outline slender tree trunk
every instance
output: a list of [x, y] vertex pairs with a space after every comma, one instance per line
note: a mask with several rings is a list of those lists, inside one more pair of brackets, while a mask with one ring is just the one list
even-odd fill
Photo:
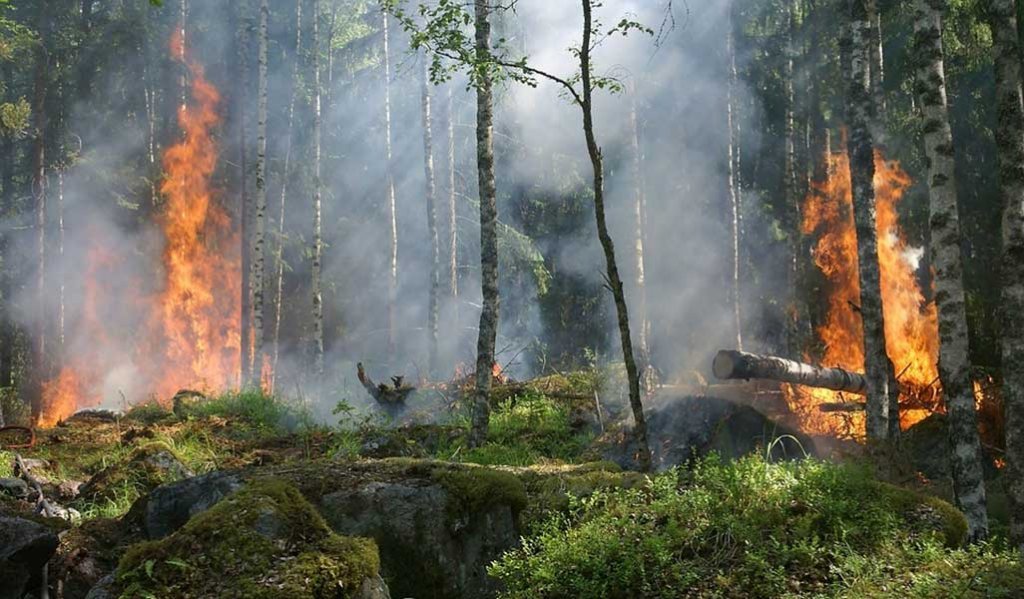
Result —
[[389, 245], [390, 255], [388, 271], [387, 306], [388, 354], [394, 354], [396, 338], [396, 313], [398, 262], [398, 238], [394, 175], [394, 169], [392, 161], [391, 103], [390, 40], [388, 11], [382, 10], [384, 81], [385, 96], [384, 109], [385, 126], [386, 216], [389, 228]]
[[32, 414], [34, 420], [42, 414], [42, 382], [48, 375], [45, 308], [49, 303], [46, 286], [47, 266], [46, 238], [47, 206], [46, 144], [48, 124], [46, 110], [46, 98], [49, 63], [47, 27], [49, 6], [48, 0], [42, 0], [40, 11], [40, 39], [36, 54], [36, 59], [32, 108], [34, 131], [31, 184], [35, 205], [36, 249], [37, 258], [36, 273], [36, 306], [39, 311], [35, 325], [34, 354], [34, 366], [37, 388], [33, 396]]
[[884, 92], [884, 65], [883, 42], [881, 24], [881, 13], [878, 9], [878, 0], [867, 0], [867, 7], [870, 30], [870, 46], [869, 44], [871, 92], [873, 96], [876, 115], [879, 121], [884, 121], [886, 108]]
[[264, 315], [265, 263], [265, 240], [267, 203], [266, 180], [267, 122], [267, 71], [268, 25], [269, 13], [268, 0], [260, 0], [259, 11], [258, 72], [257, 146], [255, 183], [256, 199], [253, 238], [253, 263], [251, 284], [253, 291], [253, 343], [254, 365], [250, 374], [249, 386], [258, 387], [261, 383], [261, 376], [266, 355]]
[[313, 128], [314, 162], [313, 233], [312, 264], [313, 321], [314, 335], [314, 370], [318, 380], [322, 380], [324, 369], [324, 336], [321, 279], [322, 245], [322, 213], [321, 150], [321, 79], [319, 23], [320, 17], [320, 0], [313, 0], [313, 20], [312, 41], [314, 80], [314, 121]]
[[157, 110], [156, 102], [157, 98], [156, 87], [154, 80], [152, 51], [150, 48], [149, 27], [148, 21], [139, 51], [143, 58], [143, 82], [146, 117], [146, 155], [148, 164], [147, 177], [149, 182], [150, 208], [154, 208], [159, 204], [158, 183], [159, 169], [157, 165], [157, 136], [156, 132]]
[[916, 0], [915, 37], [915, 54], [918, 60], [915, 86], [923, 115], [923, 134], [927, 159], [930, 203], [931, 251], [935, 277], [935, 296], [938, 307], [940, 343], [939, 370], [944, 399], [947, 407], [952, 477], [957, 504], [967, 518], [971, 539], [982, 539], [987, 536], [988, 528], [980, 443], [970, 371], [968, 332], [960, 246], [961, 240], [956, 190], [954, 149], [947, 107], [941, 31], [943, 4], [932, 0]]
[[1003, 393], [1006, 439], [1006, 486], [1011, 508], [1010, 541], [1024, 552], [1024, 101], [1021, 88], [1021, 63], [1014, 0], [988, 0], [988, 15], [993, 41], [998, 119], [995, 135], [998, 153], [999, 177], [1003, 211], [1002, 233], [1003, 246], [1001, 282], [1002, 328], [1001, 348], [1002, 352]]
[[641, 398], [638, 371], [632, 345], [628, 313], [622, 282], [618, 271], [613, 242], [607, 227], [604, 203], [603, 158], [594, 133], [593, 120], [592, 88], [590, 58], [592, 26], [592, 0], [582, 0], [584, 19], [583, 37], [579, 55], [582, 91], [583, 125], [588, 153], [593, 169], [593, 182], [595, 198], [595, 213], [597, 224], [598, 236], [604, 252], [608, 280], [615, 302], [621, 343], [628, 382], [630, 403], [634, 418], [634, 436], [638, 446], [638, 465], [642, 471], [649, 471], [651, 466], [651, 454], [647, 437], [646, 425]]
[[[238, 47], [238, 61], [240, 73], [240, 89], [236, 91], [235, 105], [238, 111], [239, 158], [240, 172], [240, 227], [241, 261], [240, 371], [240, 386], [247, 386], [252, 378], [252, 264], [252, 222], [250, 200], [248, 190], [249, 171], [248, 166], [249, 137], [248, 132], [248, 97], [249, 87], [248, 30], [247, 15], [243, 13], [239, 15]], [[244, 11], [244, 3], [238, 9]]]
[[868, 383], [866, 418], [866, 433], [869, 440], [883, 441], [890, 437], [889, 419], [899, 415], [890, 413], [889, 390], [892, 368], [886, 353], [876, 230], [876, 208], [873, 181], [875, 171], [873, 142], [870, 126], [873, 111], [868, 67], [870, 31], [864, 0], [849, 0], [850, 14], [850, 70], [848, 74], [847, 105], [847, 118], [850, 131], [848, 140], [853, 196], [854, 216], [858, 249], [861, 314], [864, 333], [865, 370]]
[[459, 293], [458, 270], [458, 240], [456, 192], [456, 173], [455, 168], [456, 158], [455, 135], [455, 115], [453, 93], [453, 86], [449, 85], [447, 92], [447, 156], [448, 182], [448, 237], [449, 291], [453, 305], [453, 320], [457, 328], [459, 321], [459, 308], [458, 301]]
[[637, 292], [639, 329], [638, 339], [641, 368], [646, 372], [650, 364], [650, 353], [647, 322], [648, 320], [645, 257], [645, 237], [646, 239], [644, 212], [645, 192], [642, 167], [643, 157], [641, 152], [636, 99], [637, 91], [635, 84], [629, 99], [630, 104], [629, 115], [629, 137], [631, 160], [631, 173], [633, 189], [633, 205], [634, 229], [633, 252], [636, 293]]
[[[187, 65], [186, 61], [185, 50], [187, 41], [186, 30], [188, 11], [188, 0], [180, 0], [179, 5], [179, 32], [181, 41], [180, 48], [180, 55], [177, 57], [179, 65]], [[180, 66], [181, 69], [178, 84], [178, 106], [183, 109], [186, 105], [188, 95], [186, 73], [184, 66]]]
[[[489, 396], [492, 384], [499, 311], [497, 221], [496, 189], [493, 141], [493, 83], [488, 72], [480, 70], [477, 75], [476, 87], [477, 97], [477, 121], [476, 125], [478, 178], [479, 192], [482, 305], [479, 323], [472, 424], [469, 442], [471, 447], [481, 446], [486, 440], [490, 413]], [[486, 64], [490, 59], [490, 6], [488, 0], [474, 0], [475, 32], [475, 56], [478, 64]]]
[[741, 199], [737, 183], [737, 161], [738, 147], [736, 113], [737, 74], [735, 56], [735, 41], [732, 21], [730, 17], [726, 39], [729, 64], [729, 80], [727, 91], [726, 111], [728, 132], [727, 154], [728, 162], [728, 188], [730, 205], [732, 253], [732, 277], [731, 294], [733, 318], [735, 333], [736, 349], [743, 350], [742, 334], [740, 253], [741, 243]]
[[269, 391], [273, 393], [276, 383], [276, 377], [280, 352], [280, 330], [282, 310], [284, 263], [283, 256], [285, 237], [285, 223], [288, 187], [291, 170], [291, 156], [294, 139], [294, 121], [302, 43], [302, 12], [303, 0], [296, 0], [296, 35], [294, 59], [291, 76], [291, 88], [288, 109], [288, 119], [285, 154], [283, 168], [278, 219], [277, 240], [275, 247], [275, 287], [273, 335], [273, 356]]
[[804, 341], [801, 334], [801, 325], [806, 322], [804, 311], [801, 309], [800, 284], [800, 252], [802, 237], [800, 226], [800, 203], [797, 174], [796, 112], [794, 84], [794, 56], [795, 52], [794, 39], [796, 0], [789, 0], [787, 7], [787, 24], [785, 40], [784, 79], [785, 110], [784, 121], [784, 200], [790, 224], [788, 233], [789, 237], [788, 276], [790, 295], [787, 317], [787, 330], [786, 341], [789, 356], [801, 356]]
[[435, 181], [431, 119], [431, 103], [428, 76], [428, 58], [425, 53], [422, 57], [421, 84], [421, 100], [424, 153], [424, 167], [428, 234], [431, 242], [431, 256], [430, 285], [428, 303], [428, 332], [429, 372], [432, 377], [438, 374], [439, 312], [440, 272], [440, 242], [437, 224], [436, 191]]

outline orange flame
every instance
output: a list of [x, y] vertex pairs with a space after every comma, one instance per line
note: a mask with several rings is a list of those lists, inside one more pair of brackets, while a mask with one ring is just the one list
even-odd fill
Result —
[[79, 399], [85, 395], [77, 373], [74, 369], [65, 366], [56, 378], [43, 383], [43, 410], [38, 421], [37, 425], [41, 427], [53, 427], [60, 421], [73, 413], [77, 409]]
[[[191, 93], [195, 105], [181, 107], [177, 118], [184, 135], [183, 140], [167, 149], [163, 157], [166, 178], [160, 188], [167, 202], [159, 220], [166, 239], [163, 257], [165, 269], [164, 291], [157, 301], [159, 308], [151, 325], [163, 343], [164, 369], [166, 373], [152, 388], [160, 396], [168, 396], [184, 385], [217, 389], [235, 383], [239, 365], [240, 282], [237, 235], [233, 234], [229, 215], [214, 201], [210, 180], [217, 163], [217, 148], [212, 136], [213, 130], [219, 122], [217, 111], [220, 96], [216, 88], [205, 79], [202, 65], [187, 61], [192, 77]], [[181, 38], [175, 33], [171, 46], [174, 55], [181, 56]]]
[[[914, 397], [903, 398], [914, 405], [901, 409], [901, 426], [906, 428], [923, 419], [939, 407], [938, 370], [938, 330], [935, 304], [925, 300], [916, 277], [918, 253], [909, 247], [899, 222], [898, 205], [912, 181], [896, 161], [888, 161], [876, 150], [874, 183], [877, 207], [877, 234], [887, 352], [893, 362], [902, 388], [914, 390]], [[864, 371], [863, 332], [859, 311], [860, 297], [857, 243], [853, 214], [849, 160], [844, 151], [829, 155], [829, 180], [814, 183], [803, 207], [802, 231], [806, 235], [818, 233], [819, 237], [814, 249], [814, 262], [828, 282], [828, 308], [824, 323], [816, 330], [823, 349], [822, 364], [860, 372]], [[864, 413], [843, 413], [842, 417], [819, 411], [820, 404], [850, 401], [837, 392], [821, 389], [797, 388], [789, 390], [788, 396], [791, 408], [804, 429], [816, 433], [849, 435], [859, 439], [864, 433]]]
[[[147, 295], [142, 280], [127, 290], [111, 290], [105, 285], [106, 273], [117, 272], [121, 257], [104, 245], [104, 235], [92, 235], [84, 280], [82, 319], [74, 325], [77, 336], [90, 342], [89, 350], [72, 352], [72, 357], [55, 379], [43, 384], [43, 411], [39, 419], [40, 426], [51, 426], [78, 408], [102, 403], [104, 391], [100, 384], [121, 365], [109, 356], [128, 354], [137, 384], [160, 399], [168, 399], [180, 388], [221, 389], [236, 385], [240, 363], [240, 240], [225, 209], [218, 204], [210, 180], [217, 166], [218, 150], [213, 134], [220, 120], [217, 110], [221, 95], [205, 77], [202, 66], [188, 58], [179, 31], [169, 42], [173, 58], [184, 61], [191, 74], [191, 104], [180, 107], [177, 119], [184, 137], [165, 151], [163, 158], [165, 177], [160, 190], [166, 201], [157, 219], [163, 238], [162, 269], [153, 269], [161, 279], [153, 285], [158, 291]], [[103, 322], [126, 308], [141, 309], [139, 327], [127, 333], [139, 338], [114, 339]]]

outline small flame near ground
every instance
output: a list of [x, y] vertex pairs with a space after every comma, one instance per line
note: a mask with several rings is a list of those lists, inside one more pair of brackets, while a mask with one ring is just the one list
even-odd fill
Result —
[[[107, 356], [131, 354], [129, 369], [136, 386], [165, 401], [181, 388], [216, 390], [237, 386], [240, 360], [240, 239], [210, 182], [217, 165], [218, 151], [214, 136], [219, 120], [220, 93], [204, 76], [203, 66], [189, 58], [180, 35], [177, 31], [170, 41], [171, 56], [185, 62], [190, 74], [191, 103], [179, 109], [178, 120], [183, 139], [166, 149], [163, 158], [165, 177], [159, 189], [165, 201], [157, 220], [164, 240], [160, 267], [153, 269], [160, 281], [139, 282], [114, 290], [106, 285], [115, 277], [103, 277], [104, 272], [115, 273], [122, 258], [104, 244], [105, 235], [92, 235], [84, 287], [85, 308], [70, 337], [89, 340], [88, 351], [70, 351], [58, 375], [42, 385], [43, 409], [38, 422], [40, 426], [52, 426], [81, 407], [101, 404], [108, 390], [102, 387], [118, 366]], [[103, 325], [105, 315], [127, 311], [139, 312], [137, 329], [124, 331], [116, 338]]]
[[[877, 206], [877, 232], [887, 353], [892, 360], [902, 386], [911, 392], [902, 398], [901, 427], [907, 428], [941, 408], [941, 395], [938, 379], [938, 330], [935, 304], [925, 300], [916, 275], [918, 253], [910, 248], [899, 222], [898, 205], [912, 181], [896, 161], [889, 161], [876, 149], [874, 183]], [[815, 182], [803, 205], [803, 234], [818, 236], [813, 252], [814, 262], [827, 281], [828, 307], [823, 324], [816, 331], [822, 350], [820, 363], [860, 372], [864, 370], [863, 331], [858, 307], [860, 303], [857, 245], [853, 214], [849, 160], [845, 151], [829, 155], [829, 176], [826, 181]], [[840, 403], [856, 399], [831, 390], [796, 387], [786, 387], [787, 399], [803, 430], [814, 433], [860, 438], [864, 436], [864, 413], [823, 413], [818, 407], [825, 403]]]

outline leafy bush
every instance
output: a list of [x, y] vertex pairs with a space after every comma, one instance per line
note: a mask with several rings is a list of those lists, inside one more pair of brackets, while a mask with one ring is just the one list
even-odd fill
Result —
[[875, 481], [865, 469], [809, 460], [797, 463], [771, 464], [753, 456], [727, 464], [712, 456], [689, 473], [674, 471], [656, 477], [648, 487], [598, 492], [574, 504], [568, 515], [554, 515], [518, 548], [491, 565], [490, 572], [507, 586], [506, 597], [631, 597], [928, 596], [927, 591], [975, 579], [988, 581], [987, 596], [1023, 596], [1024, 580], [1007, 574], [1020, 560], [1011, 554], [947, 548], [962, 538], [963, 517], [945, 503]]

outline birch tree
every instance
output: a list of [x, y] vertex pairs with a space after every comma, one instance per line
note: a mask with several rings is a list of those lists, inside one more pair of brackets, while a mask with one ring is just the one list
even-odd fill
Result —
[[283, 253], [285, 240], [285, 222], [289, 180], [291, 173], [291, 157], [294, 140], [294, 130], [295, 110], [298, 84], [299, 66], [301, 62], [303, 0], [296, 0], [296, 25], [295, 46], [291, 76], [290, 92], [287, 113], [286, 147], [284, 156], [277, 228], [277, 241], [275, 245], [274, 310], [274, 317], [272, 338], [273, 352], [270, 387], [269, 391], [273, 392], [280, 353], [280, 327], [281, 323], [284, 269]]
[[1001, 340], [1004, 408], [1006, 439], [1006, 487], [1011, 516], [1010, 538], [1013, 544], [1024, 551], [1024, 100], [1021, 88], [1021, 66], [1015, 3], [1011, 0], [987, 0], [986, 7], [993, 40], [992, 50], [995, 70], [998, 123], [994, 130], [997, 147], [1000, 189], [1003, 209], [1002, 230], [1003, 247], [1001, 281]]
[[429, 278], [428, 315], [427, 319], [429, 372], [433, 377], [438, 373], [439, 307], [440, 277], [440, 242], [437, 224], [436, 191], [434, 167], [431, 119], [431, 103], [429, 79], [429, 66], [424, 55], [420, 72], [421, 94], [421, 110], [423, 134], [425, 192], [427, 223], [431, 247], [431, 262]]
[[322, 213], [321, 150], [322, 119], [321, 112], [320, 38], [319, 33], [320, 9], [320, 0], [313, 0], [312, 50], [313, 54], [313, 82], [314, 88], [313, 103], [313, 238], [311, 274], [312, 278], [312, 311], [313, 329], [314, 373], [318, 379], [322, 378], [324, 371], [324, 335], [321, 279], [322, 245]]
[[453, 321], [458, 327], [459, 319], [459, 309], [458, 302], [459, 292], [458, 269], [458, 245], [456, 173], [455, 167], [456, 159], [455, 136], [455, 113], [453, 93], [453, 87], [449, 85], [447, 91], [447, 156], [448, 196], [448, 259], [449, 293], [451, 297], [453, 306]]
[[637, 294], [639, 327], [638, 340], [641, 367], [646, 373], [650, 372], [650, 355], [647, 301], [645, 243], [646, 237], [645, 206], [646, 202], [643, 169], [643, 157], [640, 144], [636, 97], [637, 93], [635, 82], [629, 98], [629, 130], [630, 160], [633, 194], [633, 234], [634, 282]]
[[732, 10], [730, 10], [730, 17], [726, 36], [726, 41], [729, 64], [726, 109], [728, 136], [727, 146], [728, 174], [727, 181], [730, 207], [732, 273], [731, 292], [733, 324], [735, 328], [736, 349], [743, 350], [741, 307], [740, 253], [741, 243], [741, 195], [738, 186], [738, 160], [737, 101], [738, 79], [736, 66], [734, 25], [732, 21]]
[[253, 343], [254, 364], [251, 370], [249, 385], [258, 388], [265, 353], [264, 340], [264, 307], [265, 239], [267, 202], [266, 179], [267, 119], [267, 73], [268, 23], [269, 13], [268, 0], [260, 0], [259, 9], [258, 52], [258, 81], [257, 136], [255, 184], [255, 213], [254, 218], [252, 275], [251, 280], [253, 303]]
[[886, 352], [876, 228], [876, 208], [873, 181], [875, 171], [873, 139], [870, 125], [873, 113], [870, 83], [868, 46], [870, 39], [870, 25], [864, 0], [848, 0], [849, 13], [850, 55], [846, 103], [849, 131], [848, 146], [852, 184], [854, 217], [857, 240], [860, 292], [860, 311], [863, 327], [865, 366], [867, 382], [866, 434], [870, 440], [883, 441], [890, 437], [890, 418], [898, 418], [898, 414], [890, 412], [890, 386], [892, 375], [892, 367]]
[[395, 347], [398, 262], [398, 238], [394, 175], [392, 159], [391, 102], [391, 82], [389, 16], [387, 10], [381, 10], [382, 23], [384, 83], [385, 165], [386, 188], [385, 193], [385, 215], [388, 227], [389, 255], [387, 290], [387, 344], [389, 353], [393, 353]]
[[915, 89], [923, 119], [923, 136], [927, 160], [931, 238], [931, 251], [940, 335], [939, 371], [947, 412], [952, 476], [957, 504], [968, 520], [970, 538], [981, 539], [987, 536], [986, 492], [982, 474], [982, 458], [971, 378], [969, 369], [968, 332], [960, 246], [961, 240], [954, 166], [954, 148], [947, 106], [941, 24], [945, 5], [944, 0], [915, 0], [915, 55], [917, 59]]

